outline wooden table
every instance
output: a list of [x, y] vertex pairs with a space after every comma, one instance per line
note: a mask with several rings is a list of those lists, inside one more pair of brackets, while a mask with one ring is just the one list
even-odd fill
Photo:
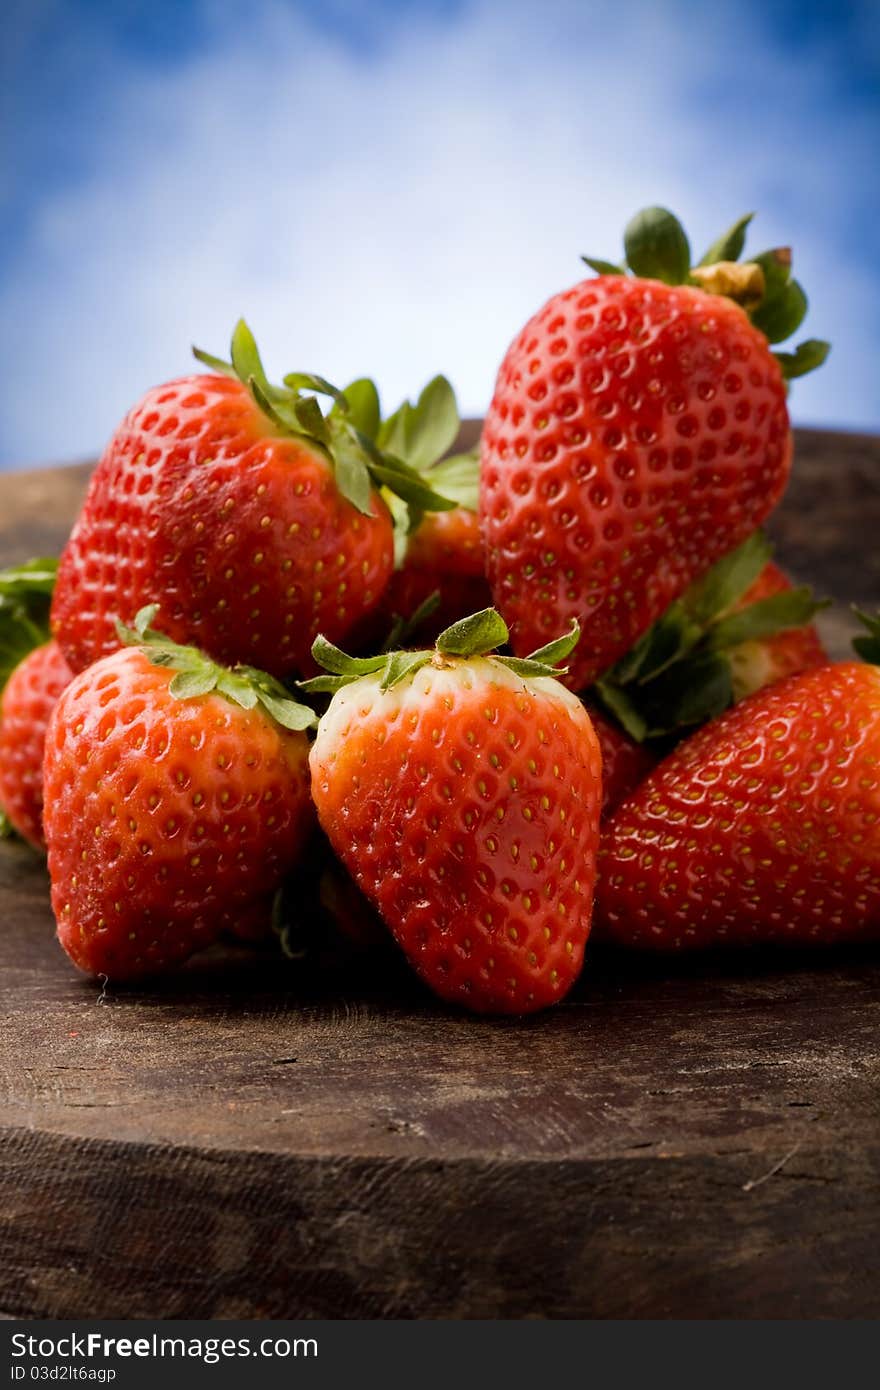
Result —
[[[242, 952], [214, 952], [159, 988], [102, 991], [75, 974], [54, 942], [43, 864], [21, 845], [0, 849], [0, 964], [4, 1022], [0, 1036], [0, 1311], [16, 1316], [877, 1317], [880, 1309], [880, 953], [851, 951], [822, 957], [757, 957], [661, 964], [591, 953], [581, 986], [557, 1011], [528, 1021], [478, 1021], [438, 1007], [400, 967], [344, 967], [328, 974]], [[880, 442], [801, 431], [795, 481], [773, 526], [783, 563], [845, 602], [876, 603], [880, 595]], [[0, 478], [0, 561], [58, 550], [87, 476], [83, 467]], [[822, 624], [835, 651], [844, 652], [849, 620], [841, 607]]]

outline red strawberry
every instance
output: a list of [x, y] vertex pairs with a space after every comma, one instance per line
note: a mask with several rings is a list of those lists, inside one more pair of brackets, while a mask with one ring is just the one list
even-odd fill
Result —
[[56, 701], [72, 675], [56, 644], [48, 641], [48, 611], [56, 569], [56, 561], [40, 559], [0, 572], [0, 838], [7, 828], [15, 831], [37, 848], [44, 848], [41, 818], [43, 798], [42, 769], [46, 725]]
[[162, 972], [208, 944], [241, 921], [254, 931], [256, 909], [268, 914], [272, 895], [299, 858], [312, 822], [307, 763], [308, 741], [303, 730], [315, 718], [269, 677], [250, 668], [226, 671], [192, 648], [178, 648], [146, 628], [154, 610], [145, 609], [128, 639], [140, 643], [103, 659], [72, 680], [54, 710], [46, 740], [44, 817], [53, 905], [61, 943], [77, 967], [121, 981]]
[[656, 763], [657, 757], [649, 745], [640, 744], [626, 734], [611, 720], [592, 704], [586, 704], [587, 709], [600, 747], [602, 766], [602, 818], [611, 814], [625, 797], [646, 777]]
[[58, 698], [69, 683], [72, 674], [56, 643], [50, 642], [35, 649], [17, 667], [7, 683], [0, 700], [0, 804], [13, 828], [36, 848], [45, 848], [42, 826], [43, 788], [42, 768], [47, 725]]
[[548, 645], [526, 662], [486, 655], [508, 636], [499, 616], [490, 610], [458, 623], [439, 636], [434, 652], [408, 652], [355, 661], [319, 639], [314, 655], [336, 674], [308, 684], [337, 691], [321, 722], [311, 756], [313, 794], [323, 828], [344, 865], [377, 908], [417, 973], [438, 995], [477, 1012], [526, 1013], [554, 1003], [565, 994], [578, 975], [589, 930], [601, 792], [601, 754], [585, 708], [554, 679], [552, 663], [569, 651], [576, 636]]
[[680, 223], [663, 209], [649, 209], [631, 221], [624, 240], [633, 277], [605, 262], [590, 262], [601, 274], [553, 297], [521, 331], [503, 360], [483, 432], [480, 510], [488, 573], [497, 606], [509, 623], [515, 651], [524, 652], [572, 617], [581, 622], [582, 638], [566, 682], [581, 690], [624, 655], [678, 595], [758, 526], [780, 499], [789, 473], [792, 447], [784, 380], [823, 361], [828, 345], [810, 342], [793, 354], [774, 354], [769, 345], [793, 333], [807, 308], [802, 290], [790, 277], [790, 253], [767, 253], [745, 267], [730, 263], [744, 245], [745, 218], [703, 258], [718, 263], [690, 272], [690, 249]]
[[[728, 650], [733, 680], [733, 699], [737, 701], [778, 680], [828, 661], [828, 657], [814, 625], [808, 624], [778, 631], [765, 637], [751, 637]], [[759, 576], [734, 607], [732, 612], [741, 612], [776, 595], [791, 594], [794, 588], [786, 575], [773, 562], [768, 562]]]
[[[603, 837], [596, 905], [597, 928], [604, 938], [626, 946], [665, 950], [762, 943], [813, 944], [872, 939], [880, 935], [880, 671], [870, 665], [851, 662], [817, 667], [765, 688], [683, 742], [636, 790], [609, 821]], [[880, 627], [877, 623], [876, 654], [880, 660]]]
[[[154, 389], [130, 412], [104, 452], [63, 558], [52, 613], [54, 631], [72, 668], [78, 670], [117, 647], [114, 619], [129, 620], [149, 596], [161, 602], [163, 629], [178, 641], [193, 641], [220, 660], [253, 662], [279, 675], [308, 666], [310, 643], [319, 629], [341, 638], [379, 603], [393, 564], [392, 520], [376, 489], [381, 484], [420, 508], [450, 505], [424, 487], [414, 472], [381, 451], [361, 433], [349, 401], [322, 379], [294, 373], [283, 390], [269, 385], [250, 332], [239, 322], [232, 339], [232, 367], [197, 353], [222, 374], [192, 376]], [[314, 396], [303, 389], [333, 394], [335, 405], [325, 420]]]

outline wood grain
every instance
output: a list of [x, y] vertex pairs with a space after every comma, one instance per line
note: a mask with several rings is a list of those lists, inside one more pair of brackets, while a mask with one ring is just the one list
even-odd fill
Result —
[[[4, 982], [0, 1044], [0, 1311], [19, 1316], [876, 1317], [880, 1311], [880, 960], [869, 952], [709, 959], [660, 966], [593, 952], [575, 995], [550, 1015], [526, 1021], [476, 1021], [438, 1007], [395, 960], [379, 969], [356, 963], [325, 974], [270, 956], [217, 948], [160, 988], [102, 991], [76, 974], [55, 945], [42, 861], [21, 845], [0, 846], [0, 977]], [[803, 432], [798, 441], [800, 477], [774, 523], [783, 563], [849, 601], [878, 602], [879, 443]], [[71, 520], [86, 470], [0, 478], [0, 561], [57, 549]], [[828, 630], [840, 646], [850, 623], [842, 608]]]

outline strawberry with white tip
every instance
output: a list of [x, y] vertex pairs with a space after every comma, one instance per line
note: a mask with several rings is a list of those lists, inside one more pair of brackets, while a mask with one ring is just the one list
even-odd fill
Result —
[[528, 1013], [559, 1001], [578, 977], [590, 928], [602, 791], [600, 749], [585, 707], [560, 684], [556, 667], [577, 642], [578, 629], [522, 660], [492, 654], [509, 636], [500, 615], [489, 608], [441, 632], [434, 649], [354, 659], [319, 638], [312, 654], [331, 674], [306, 683], [307, 690], [335, 692], [311, 752], [312, 790], [320, 821], [337, 855], [378, 910], [419, 976], [442, 998], [481, 1013]]

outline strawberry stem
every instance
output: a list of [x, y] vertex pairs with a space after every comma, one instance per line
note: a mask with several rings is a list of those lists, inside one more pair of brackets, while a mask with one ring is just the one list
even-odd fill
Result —
[[176, 672], [169, 685], [169, 692], [175, 699], [188, 700], [214, 693], [245, 709], [253, 709], [259, 704], [274, 721], [288, 730], [301, 731], [317, 725], [317, 717], [311, 709], [293, 699], [284, 685], [266, 672], [244, 665], [229, 668], [215, 661], [198, 648], [179, 644], [151, 627], [158, 613], [158, 605], [152, 604], [139, 609], [131, 628], [117, 621], [116, 630], [121, 644], [139, 649], [154, 665], [171, 669]]

